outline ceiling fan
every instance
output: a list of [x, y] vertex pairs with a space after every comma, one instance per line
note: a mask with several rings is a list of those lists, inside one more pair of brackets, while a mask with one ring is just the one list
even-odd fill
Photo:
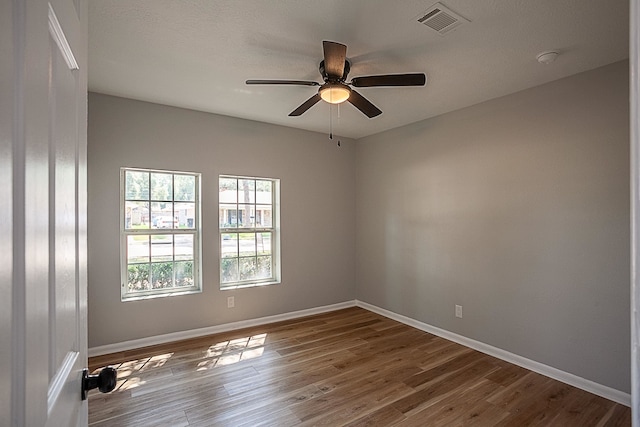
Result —
[[300, 116], [322, 99], [330, 104], [337, 104], [347, 101], [353, 105], [368, 117], [372, 118], [379, 115], [383, 112], [357, 92], [349, 87], [420, 86], [424, 86], [426, 82], [426, 77], [424, 73], [379, 75], [356, 77], [349, 82], [345, 81], [350, 70], [351, 63], [346, 57], [346, 45], [330, 41], [323, 41], [324, 59], [320, 62], [319, 69], [325, 83], [313, 81], [297, 80], [247, 80], [246, 85], [290, 85], [319, 86], [318, 92], [289, 114], [289, 116]]

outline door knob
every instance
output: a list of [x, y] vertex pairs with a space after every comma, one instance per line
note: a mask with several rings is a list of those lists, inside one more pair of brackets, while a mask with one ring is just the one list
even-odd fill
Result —
[[117, 372], [115, 368], [109, 366], [102, 369], [98, 375], [89, 375], [89, 371], [86, 367], [83, 371], [82, 380], [82, 387], [81, 394], [82, 400], [86, 400], [88, 391], [95, 388], [98, 388], [100, 392], [105, 393], [111, 392], [115, 389], [117, 376]]

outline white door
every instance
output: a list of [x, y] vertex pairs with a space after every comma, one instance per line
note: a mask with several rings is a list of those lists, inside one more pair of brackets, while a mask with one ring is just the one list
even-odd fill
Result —
[[2, 424], [21, 426], [74, 426], [87, 424], [87, 404], [80, 399], [82, 370], [87, 363], [86, 310], [86, 164], [87, 34], [86, 3], [82, 0], [3, 0], [0, 10], [1, 97], [0, 104], [0, 253], [3, 259], [0, 265], [0, 348], [0, 407]]

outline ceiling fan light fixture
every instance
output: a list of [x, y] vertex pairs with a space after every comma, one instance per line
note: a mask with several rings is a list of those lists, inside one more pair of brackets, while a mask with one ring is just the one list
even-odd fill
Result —
[[345, 101], [349, 98], [351, 91], [349, 87], [343, 84], [339, 83], [328, 83], [319, 88], [319, 93], [322, 99], [327, 102], [333, 104], [337, 104], [341, 103]]

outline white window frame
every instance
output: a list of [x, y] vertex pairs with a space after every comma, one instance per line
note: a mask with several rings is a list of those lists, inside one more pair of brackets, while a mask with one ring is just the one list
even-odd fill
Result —
[[[121, 265], [121, 301], [128, 301], [189, 294], [202, 292], [201, 257], [201, 237], [202, 233], [201, 226], [201, 174], [192, 172], [126, 167], [121, 167], [120, 172], [120, 243]], [[127, 229], [125, 224], [126, 212], [126, 187], [125, 177], [127, 171], [153, 173], [171, 174], [173, 179], [176, 175], [191, 176], [195, 177], [195, 186], [194, 203], [195, 203], [193, 228], [161, 228]], [[163, 288], [132, 292], [128, 291], [128, 237], [136, 235], [168, 235], [166, 234], [178, 235], [193, 234], [193, 285], [187, 287]], [[148, 202], [153, 203], [150, 193]], [[181, 203], [172, 199], [172, 203]], [[149, 262], [151, 266], [151, 257]]]
[[[218, 237], [219, 249], [218, 261], [219, 263], [219, 274], [220, 290], [230, 290], [234, 289], [279, 284], [281, 280], [280, 232], [280, 180], [276, 178], [259, 177], [222, 174], [218, 176], [218, 190], [220, 187], [220, 180], [225, 179], [269, 181], [272, 182], [273, 186], [271, 206], [272, 210], [272, 227], [252, 227], [248, 228], [234, 227], [223, 227], [220, 218], [218, 218], [218, 227], [219, 233]], [[222, 278], [223, 272], [222, 268], [223, 258], [222, 243], [223, 245], [223, 234], [230, 233], [259, 233], [262, 232], [271, 232], [271, 253], [272, 261], [271, 270], [272, 274], [270, 278], [245, 280], [241, 280], [223, 283]], [[218, 215], [219, 217], [222, 206], [228, 203], [218, 200]], [[253, 205], [260, 205], [255, 199]], [[238, 260], [242, 257], [238, 254]]]

